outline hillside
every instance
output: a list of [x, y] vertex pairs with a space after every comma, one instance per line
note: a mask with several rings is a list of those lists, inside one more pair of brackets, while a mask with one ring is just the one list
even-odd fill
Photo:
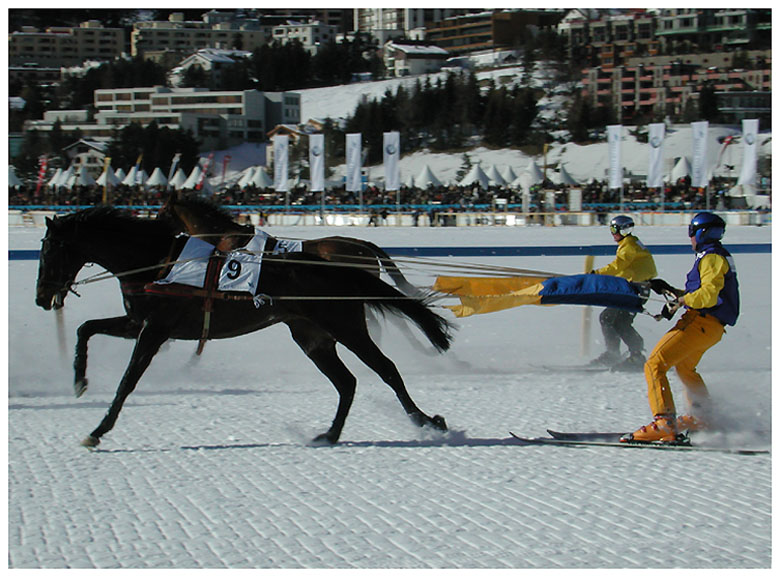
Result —
[[[380, 99], [386, 91], [394, 92], [401, 85], [412, 87], [416, 81], [416, 76], [375, 82], [368, 82], [299, 91], [301, 95], [301, 120], [330, 118], [337, 119], [349, 117], [362, 99]], [[578, 183], [605, 178], [608, 165], [607, 142], [584, 145], [563, 142], [551, 145], [547, 155], [547, 165], [556, 169], [561, 165]], [[447, 154], [421, 150], [405, 156], [400, 161], [402, 183], [419, 174], [427, 164], [442, 182], [452, 183], [464, 163], [464, 150]], [[518, 149], [492, 149], [476, 147], [466, 152], [473, 164], [480, 164], [486, 172], [493, 165], [502, 173], [509, 167], [519, 176], [534, 162], [543, 168], [546, 160], [540, 156], [531, 156]], [[692, 139], [690, 125], [672, 125], [667, 127], [667, 135], [664, 144], [665, 165], [670, 173], [676, 159], [692, 155]], [[647, 145], [637, 141], [630, 131], [634, 127], [625, 127], [622, 154], [623, 165], [628, 172], [640, 177], [647, 173], [648, 153]], [[226, 153], [231, 155], [229, 180], [239, 178], [240, 172], [257, 163], [258, 153], [256, 147], [246, 146], [215, 154], [217, 167]], [[543, 98], [539, 101], [540, 115], [554, 123], [563, 121], [567, 100], [563, 86], [552, 90], [557, 93]], [[715, 167], [721, 152], [721, 141], [727, 136], [741, 134], [741, 126], [710, 125], [707, 151], [709, 162]], [[742, 147], [738, 143], [726, 148], [714, 175], [738, 177], [742, 162]], [[495, 82], [509, 84], [520, 81], [523, 68], [514, 66], [477, 73], [479, 79], [494, 78]], [[532, 85], [548, 89], [554, 85], [552, 73], [535, 73], [532, 78]], [[771, 134], [762, 132], [759, 147], [759, 156], [771, 156]], [[368, 167], [370, 181], [382, 183], [385, 167], [377, 165]], [[343, 167], [337, 167], [336, 176], [343, 175]], [[432, 81], [445, 73], [430, 76]]]

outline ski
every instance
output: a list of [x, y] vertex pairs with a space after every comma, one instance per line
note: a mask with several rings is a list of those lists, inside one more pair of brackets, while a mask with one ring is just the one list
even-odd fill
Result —
[[[510, 431], [510, 435], [523, 444], [530, 445], [548, 445], [582, 447], [609, 447], [633, 449], [647, 449], [681, 451], [715, 452], [745, 455], [768, 454], [770, 450], [764, 449], [732, 448], [726, 447], [713, 447], [697, 445], [654, 442], [621, 442], [617, 440], [607, 440], [603, 438], [579, 439], [547, 437], [522, 437]], [[614, 439], [614, 434], [609, 433], [609, 438]], [[599, 435], [597, 432], [589, 435]]]
[[547, 429], [548, 434], [555, 439], [563, 440], [582, 441], [595, 441], [618, 442], [627, 432], [618, 433], [618, 432], [613, 433], [605, 432], [560, 432]]
[[533, 367], [550, 372], [580, 372], [584, 373], [597, 372], [606, 372], [611, 370], [611, 366], [583, 364], [585, 365], [530, 365]]

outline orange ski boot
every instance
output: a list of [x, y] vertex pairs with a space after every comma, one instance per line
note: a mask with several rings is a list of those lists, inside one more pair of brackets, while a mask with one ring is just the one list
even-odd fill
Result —
[[676, 418], [672, 416], [656, 415], [653, 423], [641, 427], [634, 432], [623, 436], [620, 440], [622, 442], [651, 442], [674, 443], [680, 440], [678, 435]]

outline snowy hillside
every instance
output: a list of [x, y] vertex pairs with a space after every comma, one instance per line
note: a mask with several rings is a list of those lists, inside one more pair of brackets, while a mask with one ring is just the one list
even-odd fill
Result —
[[[362, 100], [381, 99], [387, 90], [393, 93], [401, 86], [412, 88], [418, 77], [407, 77], [373, 82], [367, 82], [298, 91], [301, 95], [301, 118], [304, 122], [310, 119], [344, 118], [353, 114], [356, 107]], [[547, 157], [547, 166], [554, 167], [563, 166], [574, 179], [583, 184], [595, 178], [604, 180], [608, 166], [608, 145], [604, 142], [581, 146], [573, 143], [551, 145]], [[464, 162], [463, 153], [445, 154], [422, 150], [402, 157], [400, 163], [401, 183], [418, 175], [427, 165], [444, 184], [453, 184]], [[541, 157], [531, 157], [516, 149], [491, 149], [479, 147], [468, 152], [472, 163], [481, 165], [485, 171], [494, 166], [502, 173], [510, 167], [519, 176], [534, 162], [542, 168], [546, 160]], [[690, 125], [673, 125], [668, 128], [663, 150], [665, 170], [670, 174], [676, 158], [692, 156], [692, 133]], [[626, 170], [635, 175], [646, 175], [649, 158], [649, 145], [637, 141], [626, 125], [623, 130], [622, 163]], [[220, 166], [225, 153], [232, 155], [227, 182], [238, 180], [242, 171], [259, 163], [260, 154], [254, 145], [246, 145], [237, 148], [215, 153], [215, 166]], [[707, 152], [709, 163], [715, 168], [721, 154], [721, 142], [725, 136], [740, 134], [740, 127], [711, 125], [708, 136]], [[714, 173], [719, 176], [738, 176], [742, 163], [742, 146], [738, 143], [726, 148]], [[550, 119], [561, 118], [566, 106], [566, 98], [559, 94], [552, 94], [539, 101], [540, 114]], [[498, 85], [520, 82], [523, 71], [521, 67], [509, 67], [478, 73], [478, 79], [492, 77]], [[771, 156], [771, 133], [762, 132], [759, 141], [759, 156]], [[548, 88], [552, 87], [551, 72], [541, 72], [534, 75], [532, 85]], [[383, 180], [384, 166], [370, 166], [371, 179], [377, 183]], [[432, 82], [446, 73], [430, 75]], [[343, 174], [341, 167], [337, 167], [337, 174]]]

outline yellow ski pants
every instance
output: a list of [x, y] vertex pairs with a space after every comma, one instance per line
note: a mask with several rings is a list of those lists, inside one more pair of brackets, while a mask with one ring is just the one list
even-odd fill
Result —
[[671, 416], [676, 414], [674, 400], [666, 374], [670, 368], [674, 367], [685, 388], [685, 394], [689, 404], [696, 405], [709, 399], [707, 388], [696, 367], [705, 352], [720, 341], [725, 331], [724, 327], [715, 317], [703, 315], [690, 308], [676, 324], [658, 342], [645, 363], [644, 370], [648, 388], [648, 399], [653, 415], [664, 415]]

